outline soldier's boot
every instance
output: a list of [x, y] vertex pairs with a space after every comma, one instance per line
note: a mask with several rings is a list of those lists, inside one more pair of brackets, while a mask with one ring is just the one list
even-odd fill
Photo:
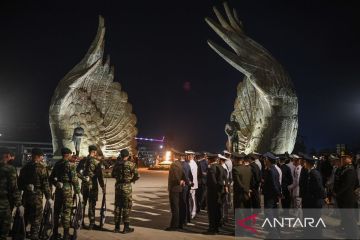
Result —
[[94, 222], [90, 222], [88, 229], [89, 230], [93, 230], [95, 226], [95, 223]]
[[82, 228], [85, 228], [85, 220], [84, 222], [85, 217], [85, 213], [86, 205], [84, 205], [83, 209], [83, 213], [82, 217], [83, 215], [82, 222]]
[[124, 223], [124, 228], [122, 233], [124, 234], [134, 232], [134, 228], [130, 228], [129, 225], [129, 223]]
[[63, 240], [70, 240], [69, 228], [64, 228], [64, 231]]
[[120, 223], [118, 222], [116, 222], [115, 225], [114, 233], [120, 233]]

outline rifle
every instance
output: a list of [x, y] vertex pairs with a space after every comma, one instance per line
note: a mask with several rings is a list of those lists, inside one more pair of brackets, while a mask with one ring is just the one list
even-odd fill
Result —
[[17, 206], [16, 212], [13, 223], [12, 230], [11, 229], [12, 236], [12, 240], [25, 240], [26, 234], [26, 230], [25, 225], [24, 216], [20, 216], [20, 211], [18, 207]]
[[101, 208], [100, 213], [100, 228], [102, 229], [105, 223], [106, 217], [106, 209], [107, 211], [106, 206], [106, 188], [107, 178], [104, 186], [104, 190], [105, 188], [103, 195]]
[[39, 238], [45, 240], [49, 239], [52, 234], [52, 232], [54, 225], [54, 212], [53, 205], [52, 207], [48, 201], [47, 201], [44, 207], [43, 215], [40, 227]]
[[70, 237], [71, 240], [76, 240], [77, 238], [77, 230], [79, 230], [81, 226], [83, 219], [83, 208], [81, 200], [76, 198], [76, 194], [74, 194], [74, 205], [72, 209], [71, 225], [70, 228], [73, 228], [73, 233]]

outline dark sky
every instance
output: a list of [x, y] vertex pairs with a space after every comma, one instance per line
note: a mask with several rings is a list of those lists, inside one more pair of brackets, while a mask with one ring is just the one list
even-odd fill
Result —
[[[225, 45], [204, 22], [204, 17], [213, 16], [212, 7], [216, 3], [221, 9], [221, 1], [199, 0], [165, 1], [134, 0], [122, 1], [26, 1], [2, 0], [0, 4], [0, 20], [1, 24], [0, 45], [0, 124], [5, 138], [24, 140], [50, 141], [50, 132], [48, 122], [48, 110], [52, 94], [58, 83], [69, 70], [82, 59], [96, 33], [99, 13], [105, 17], [106, 31], [106, 53], [111, 55], [111, 61], [115, 68], [115, 80], [121, 83], [138, 118], [139, 136], [150, 137], [172, 136], [178, 148], [202, 150], [223, 150], [225, 141], [224, 124], [228, 121], [236, 95], [236, 86], [243, 76], [213, 52], [206, 43], [207, 38]], [[268, 49], [288, 71], [295, 85], [299, 100], [299, 117], [300, 133], [305, 136], [309, 147], [334, 147], [336, 143], [360, 144], [360, 36], [360, 18], [354, 1], [312, 1], [245, 0], [241, 1], [229, 1], [232, 6], [236, 7], [248, 35]], [[29, 136], [29, 128], [34, 127], [33, 136]]]

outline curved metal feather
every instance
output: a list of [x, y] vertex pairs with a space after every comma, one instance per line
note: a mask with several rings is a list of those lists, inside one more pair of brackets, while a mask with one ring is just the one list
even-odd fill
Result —
[[246, 153], [257, 152], [265, 152], [269, 151], [279, 154], [286, 152], [292, 153], [295, 143], [298, 126], [298, 100], [292, 83], [289, 76], [283, 68], [266, 49], [247, 36], [245, 35], [242, 24], [238, 17], [235, 8], [231, 11], [227, 3], [224, 4], [227, 19], [214, 7], [215, 14], [217, 17], [218, 23], [210, 18], [204, 19], [207, 23], [227, 44], [234, 52], [226, 49], [208, 40], [209, 46], [227, 62], [239, 71], [245, 75], [243, 81], [239, 83], [237, 90], [237, 97], [235, 101], [233, 115], [235, 115], [240, 125], [239, 136], [239, 150]]
[[132, 112], [132, 107], [128, 102], [127, 94], [121, 89], [121, 85], [117, 82], [113, 82], [114, 76], [114, 69], [110, 64], [109, 56], [104, 64], [103, 62], [105, 29], [103, 17], [99, 16], [99, 24], [97, 34], [84, 58], [60, 81], [54, 93], [50, 107], [49, 121], [51, 129], [53, 145], [55, 155], [60, 155], [59, 152], [62, 147], [67, 147], [75, 151], [73, 141], [72, 143], [73, 130], [80, 125], [85, 131], [81, 144], [80, 155], [86, 155], [88, 146], [94, 144], [98, 146], [105, 157], [117, 156], [120, 149], [127, 148], [130, 152], [134, 153], [136, 145], [135, 137], [137, 133], [135, 125], [137, 120], [135, 115]]

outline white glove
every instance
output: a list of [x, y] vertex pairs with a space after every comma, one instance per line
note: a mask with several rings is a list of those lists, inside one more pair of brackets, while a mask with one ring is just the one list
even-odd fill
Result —
[[63, 183], [61, 182], [57, 182], [56, 187], [60, 189], [64, 188], [63, 187]]
[[83, 197], [81, 193], [80, 193], [76, 195], [78, 201], [83, 202]]
[[16, 213], [17, 209], [18, 208], [14, 208], [12, 212], [12, 216], [14, 217]]
[[25, 216], [24, 215], [24, 208], [22, 205], [18, 207], [19, 211], [20, 218], [21, 217]]
[[34, 185], [32, 184], [28, 184], [27, 186], [27, 190], [33, 192], [34, 190]]
[[47, 201], [51, 207], [52, 209], [54, 206], [54, 201], [51, 199], [47, 200]]

